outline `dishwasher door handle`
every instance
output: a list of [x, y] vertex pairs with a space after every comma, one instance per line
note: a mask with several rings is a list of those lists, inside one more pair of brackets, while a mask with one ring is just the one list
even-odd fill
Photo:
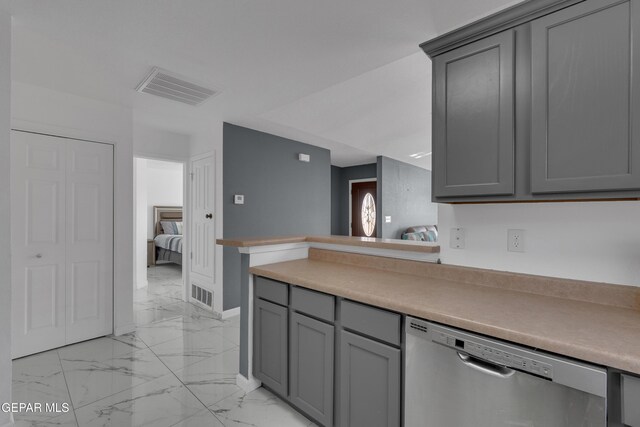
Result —
[[514, 369], [496, 365], [492, 363], [480, 359], [472, 358], [471, 356], [458, 352], [457, 354], [462, 363], [471, 368], [479, 371], [486, 374], [505, 379], [511, 377], [515, 373]]

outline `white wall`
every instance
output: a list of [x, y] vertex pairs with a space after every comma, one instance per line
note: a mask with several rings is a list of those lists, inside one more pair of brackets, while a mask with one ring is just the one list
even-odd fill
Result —
[[190, 146], [190, 136], [153, 128], [141, 123], [134, 123], [133, 132], [133, 137], [134, 145], [133, 152], [135, 156], [140, 157], [172, 160], [185, 160], [189, 158], [191, 153]]
[[[11, 272], [10, 249], [8, 243], [10, 239], [10, 143], [11, 93], [11, 40], [12, 24], [10, 15], [0, 11], [0, 242], [4, 242], [0, 246], [0, 326], [0, 379], [0, 403], [11, 402], [11, 385], [12, 375], [11, 352]], [[0, 411], [0, 426], [8, 425], [11, 420], [10, 415]]]
[[134, 178], [135, 222], [135, 284], [137, 289], [148, 286], [147, 273], [147, 205], [147, 176], [146, 159], [136, 158], [134, 161]]
[[[640, 286], [640, 201], [620, 201], [616, 202], [574, 202], [507, 204], [453, 205], [440, 204], [438, 213], [441, 242], [441, 258], [443, 263], [600, 282]], [[508, 228], [525, 229], [525, 253], [516, 253], [506, 251]], [[466, 249], [450, 249], [450, 230], [453, 226], [465, 228]]]
[[134, 219], [133, 214], [133, 169], [132, 138], [133, 130], [131, 109], [123, 106], [111, 104], [14, 81], [12, 85], [12, 126], [18, 129], [36, 131], [65, 136], [114, 143], [114, 245], [115, 249], [114, 266], [114, 326], [117, 334], [133, 330], [133, 285], [134, 275], [133, 260], [134, 256], [132, 239]]

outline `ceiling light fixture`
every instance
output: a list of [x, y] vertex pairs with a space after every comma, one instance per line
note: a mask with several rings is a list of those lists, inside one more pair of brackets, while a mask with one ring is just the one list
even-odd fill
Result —
[[411, 157], [415, 159], [419, 159], [430, 155], [433, 153], [431, 152], [417, 152], [419, 153], [410, 154], [409, 157]]

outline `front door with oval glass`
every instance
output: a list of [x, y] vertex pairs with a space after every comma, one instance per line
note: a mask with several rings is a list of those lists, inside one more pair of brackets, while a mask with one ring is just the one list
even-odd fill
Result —
[[360, 182], [351, 184], [352, 205], [351, 208], [351, 236], [376, 237], [376, 225], [377, 211], [376, 194], [377, 184], [374, 180], [369, 182]]

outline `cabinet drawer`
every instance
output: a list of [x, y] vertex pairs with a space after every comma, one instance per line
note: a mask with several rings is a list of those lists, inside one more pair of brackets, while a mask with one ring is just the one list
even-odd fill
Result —
[[315, 317], [326, 321], [333, 322], [335, 318], [334, 313], [334, 297], [326, 294], [294, 286], [291, 293], [291, 307], [295, 310]]
[[255, 293], [258, 298], [270, 301], [282, 305], [288, 305], [288, 285], [284, 283], [261, 277], [256, 277], [255, 282]]
[[624, 424], [633, 427], [640, 427], [640, 378], [627, 375], [622, 375], [623, 403], [622, 408], [622, 415]]
[[343, 327], [368, 336], [399, 346], [401, 341], [401, 315], [362, 304], [344, 300], [342, 304], [341, 311], [341, 319]]

